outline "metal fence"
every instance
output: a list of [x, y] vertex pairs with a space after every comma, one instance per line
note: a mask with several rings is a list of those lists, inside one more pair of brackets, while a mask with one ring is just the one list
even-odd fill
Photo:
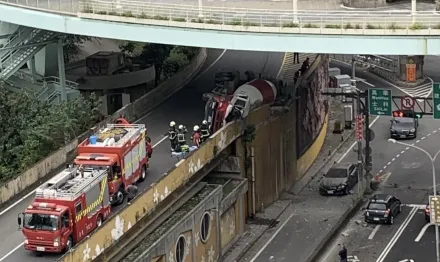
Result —
[[78, 1], [72, 0], [5, 0], [11, 4], [46, 10], [65, 12], [76, 14], [76, 12], [106, 15], [105, 20], [117, 20], [113, 17], [120, 17], [118, 21], [128, 18], [148, 19], [174, 22], [210, 24], [215, 25], [224, 25], [252, 27], [252, 26], [263, 27], [312, 28], [347, 29], [387, 29], [391, 30], [406, 29], [412, 30], [429, 29], [440, 29], [440, 17], [433, 11], [421, 11], [412, 16], [410, 11], [359, 11], [355, 10], [347, 11], [324, 11], [299, 10], [295, 12], [291, 10], [261, 9], [234, 8], [173, 4], [127, 0], [102, 1], [98, 0], [82, 0]]

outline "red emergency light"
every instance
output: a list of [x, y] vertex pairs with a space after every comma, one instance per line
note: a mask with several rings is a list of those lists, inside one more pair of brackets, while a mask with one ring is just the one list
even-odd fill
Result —
[[404, 113], [401, 111], [394, 111], [393, 114], [394, 117], [404, 117]]

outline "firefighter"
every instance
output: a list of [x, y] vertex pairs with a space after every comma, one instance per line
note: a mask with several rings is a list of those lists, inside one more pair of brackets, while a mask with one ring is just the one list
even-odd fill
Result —
[[187, 145], [186, 139], [186, 135], [187, 131], [186, 127], [182, 125], [179, 125], [177, 135], [177, 144], [181, 147]]
[[198, 147], [200, 146], [202, 134], [201, 135], [201, 131], [198, 125], [195, 125], [193, 129], [193, 133], [191, 137], [192, 140], [194, 145]]
[[177, 135], [176, 126], [175, 128], [176, 123], [173, 121], [171, 121], [170, 124], [168, 135], [171, 145], [171, 149], [174, 151], [176, 149], [177, 143]]
[[201, 128], [200, 126], [201, 140], [200, 138], [201, 143], [202, 143], [207, 140], [210, 137], [210, 133], [209, 124], [207, 120], [203, 120], [202, 123]]

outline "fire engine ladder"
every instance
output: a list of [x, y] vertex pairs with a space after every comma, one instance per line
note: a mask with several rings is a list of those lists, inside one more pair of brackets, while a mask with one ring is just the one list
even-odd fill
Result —
[[86, 188], [90, 186], [93, 182], [101, 177], [103, 173], [101, 173], [95, 170], [92, 170], [89, 174], [84, 177], [81, 177], [81, 175], [77, 175], [72, 179], [70, 180], [65, 184], [71, 186], [67, 189], [65, 190], [59, 190], [56, 195], [62, 198], [73, 199], [74, 199], [78, 197]]
[[7, 80], [11, 76], [46, 45], [55, 40], [59, 33], [21, 26], [11, 35], [0, 49], [0, 79]]

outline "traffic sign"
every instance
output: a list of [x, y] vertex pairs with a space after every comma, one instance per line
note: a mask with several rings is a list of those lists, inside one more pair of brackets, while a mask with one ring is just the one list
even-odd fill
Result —
[[[372, 88], [373, 89], [369, 89], [368, 93], [369, 103], [369, 110], [371, 115], [386, 115], [391, 116], [392, 114], [392, 94], [391, 90]], [[439, 117], [440, 115], [440, 110], [439, 112]]]
[[434, 109], [433, 115], [434, 119], [440, 119], [440, 83], [434, 83], [433, 86], [433, 111]]
[[440, 225], [440, 196], [431, 196], [433, 195], [429, 196], [429, 203], [430, 209], [431, 223], [438, 225]]
[[410, 96], [405, 96], [401, 98], [401, 103], [402, 109], [413, 109], [415, 104], [415, 100]]

